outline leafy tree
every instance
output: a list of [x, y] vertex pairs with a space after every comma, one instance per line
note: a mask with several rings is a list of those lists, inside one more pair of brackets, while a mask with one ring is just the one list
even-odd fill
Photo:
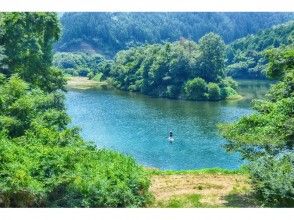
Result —
[[204, 100], [208, 97], [206, 97], [207, 88], [207, 84], [204, 79], [198, 77], [188, 81], [187, 82], [184, 87], [185, 93], [188, 99], [193, 100]]
[[[30, 85], [35, 87], [37, 86], [47, 92], [55, 91], [64, 88], [65, 82], [60, 71], [51, 67], [52, 59], [52, 46], [54, 42], [58, 40], [60, 29], [57, 17], [55, 13], [2, 13], [1, 16], [1, 23], [0, 23], [3, 33], [0, 37], [0, 43], [5, 49], [6, 58], [3, 60], [3, 64], [8, 68], [1, 70], [5, 75], [9, 76], [17, 72], [21, 78], [27, 82], [31, 83]], [[35, 25], [27, 25], [30, 23]]]
[[220, 100], [222, 98], [221, 94], [221, 90], [219, 86], [217, 85], [219, 84], [214, 83], [210, 83], [212, 82], [208, 83], [207, 87], [208, 99], [214, 101]]
[[24, 136], [38, 138], [40, 141], [49, 145], [56, 145], [60, 146], [77, 145], [82, 141], [78, 134], [76, 129], [68, 129], [67, 127], [70, 121], [70, 117], [66, 114], [64, 104], [64, 96], [59, 93], [55, 93], [45, 94], [41, 89], [29, 90], [29, 84], [20, 79], [18, 76], [13, 75], [8, 79], [2, 81], [0, 89], [0, 132], [5, 133], [8, 137], [13, 138]]
[[209, 33], [202, 37], [199, 41], [199, 45], [201, 53], [199, 62], [200, 68], [200, 76], [209, 82], [215, 82], [219, 79], [224, 77], [225, 57], [225, 45], [223, 41], [220, 36], [213, 33]]
[[254, 108], [257, 112], [249, 116], [245, 116], [235, 123], [222, 125], [220, 128], [222, 135], [230, 141], [226, 148], [230, 151], [235, 151], [240, 152], [242, 156], [251, 162], [251, 175], [255, 190], [260, 199], [267, 205], [273, 206], [294, 206], [294, 174], [293, 161], [294, 139], [294, 121], [293, 117], [294, 101], [294, 50], [292, 46], [287, 48], [276, 50], [271, 50], [267, 52], [270, 62], [268, 71], [268, 75], [280, 80], [272, 87], [267, 95], [265, 100], [255, 100]]
[[98, 54], [78, 52], [72, 53], [74, 52], [64, 52], [60, 53], [55, 53], [53, 57], [53, 65], [58, 68], [62, 70], [65, 74], [73, 76], [88, 76], [90, 73], [90, 77], [94, 77], [98, 72], [102, 72], [106, 75], [104, 76], [109, 76], [111, 62], [110, 60], [106, 60], [102, 55]]

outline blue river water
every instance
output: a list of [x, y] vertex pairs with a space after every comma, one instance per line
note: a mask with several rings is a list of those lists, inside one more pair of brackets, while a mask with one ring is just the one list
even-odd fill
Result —
[[[240, 88], [239, 92], [247, 98], [237, 101], [205, 102], [196, 102], [180, 100], [174, 100], [148, 97], [140, 94], [109, 90], [78, 90], [70, 89], [66, 96], [66, 101], [67, 111], [72, 118], [72, 125], [82, 128], [82, 136], [87, 140], [96, 143], [98, 147], [109, 148], [131, 156], [135, 158], [137, 162], [145, 166], [163, 169], [183, 170], [188, 169], [220, 167], [221, 168], [234, 169], [239, 167], [243, 163], [238, 154], [230, 154], [225, 151], [223, 146], [226, 142], [219, 134], [217, 128], [217, 124], [225, 122], [231, 122], [245, 115], [252, 114], [250, 107], [250, 102], [252, 98], [262, 96], [268, 88], [269, 84], [262, 81], [258, 82], [244, 81], [240, 83]], [[167, 140], [170, 129], [174, 134], [174, 141], [171, 145]]]

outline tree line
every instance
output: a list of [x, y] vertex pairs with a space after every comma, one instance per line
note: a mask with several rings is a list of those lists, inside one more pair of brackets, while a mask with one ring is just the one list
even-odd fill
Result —
[[[284, 47], [293, 44], [294, 34], [294, 21], [289, 21], [289, 22], [271, 27], [271, 28], [260, 31], [256, 34], [247, 36], [236, 40], [225, 46], [225, 70], [224, 68], [225, 75], [238, 79], [266, 79], [266, 67], [268, 63], [268, 59], [265, 55], [265, 51], [272, 48]], [[63, 70], [66, 75], [77, 76], [89, 76], [89, 78], [100, 78], [105, 79], [110, 76], [110, 70], [114, 59], [117, 59], [118, 54], [123, 54], [118, 52], [116, 56], [112, 59], [109, 59], [102, 55], [96, 52], [89, 52], [78, 51], [74, 52], [55, 52], [53, 59], [53, 65]], [[194, 41], [183, 38], [173, 43], [167, 42], [155, 45], [173, 45], [183, 41], [191, 42], [190, 45], [189, 53], [194, 53], [197, 48], [193, 47]], [[146, 48], [153, 46], [146, 44], [139, 46], [135, 46], [123, 51], [132, 51], [132, 48], [137, 48], [137, 53], [142, 56], [143, 51], [138, 49], [143, 47]], [[178, 51], [180, 57], [181, 50], [180, 48]], [[133, 88], [132, 90], [137, 90]], [[177, 51], [172, 52], [176, 53]]]

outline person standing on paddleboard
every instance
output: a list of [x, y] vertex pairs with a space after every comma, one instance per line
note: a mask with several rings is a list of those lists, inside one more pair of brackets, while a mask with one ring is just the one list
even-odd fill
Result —
[[173, 136], [173, 132], [171, 130], [169, 133], [169, 138], [168, 138], [170, 143], [172, 143], [174, 139]]

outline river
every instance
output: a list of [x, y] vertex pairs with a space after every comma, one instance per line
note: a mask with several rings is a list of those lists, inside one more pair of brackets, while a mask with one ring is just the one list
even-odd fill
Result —
[[[252, 114], [250, 106], [250, 101], [254, 98], [261, 98], [269, 88], [269, 83], [265, 81], [247, 81], [239, 81], [239, 93], [246, 98], [236, 101], [204, 102], [198, 102], [157, 98], [153, 98], [136, 93], [131, 93], [119, 91], [94, 89], [84, 90], [78, 90], [70, 89], [66, 96], [66, 101], [67, 111], [72, 118], [72, 125], [79, 126], [82, 130], [82, 135], [86, 140], [95, 142], [98, 147], [103, 147], [112, 149], [134, 157], [141, 165], [168, 170], [166, 169], [180, 170], [217, 167], [231, 169], [236, 169], [243, 163], [238, 154], [228, 154], [222, 146], [227, 142], [219, 135], [216, 125], [220, 123], [233, 121], [245, 115]], [[167, 141], [168, 134], [171, 129], [173, 131], [175, 141], [171, 144]]]

